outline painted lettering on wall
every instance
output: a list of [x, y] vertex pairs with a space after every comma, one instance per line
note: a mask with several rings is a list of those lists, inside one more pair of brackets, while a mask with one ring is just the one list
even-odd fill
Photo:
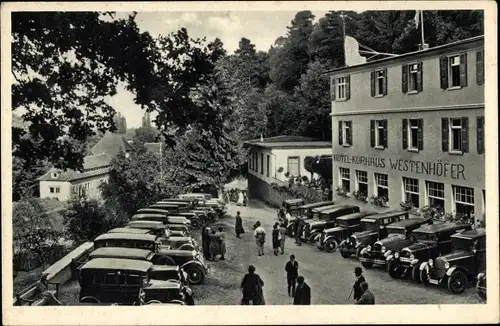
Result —
[[388, 167], [393, 170], [404, 172], [409, 172], [419, 174], [431, 175], [448, 178], [466, 180], [465, 173], [465, 168], [463, 164], [444, 163], [439, 160], [436, 162], [425, 162], [412, 160], [396, 159], [388, 159], [375, 157], [340, 154], [333, 154], [333, 160], [337, 162], [369, 166], [373, 166], [379, 168], [384, 168]]

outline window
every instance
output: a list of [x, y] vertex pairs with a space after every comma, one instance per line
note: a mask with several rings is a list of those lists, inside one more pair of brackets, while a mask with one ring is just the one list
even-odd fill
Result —
[[260, 171], [261, 169], [260, 173], [263, 174], [264, 172], [264, 154], [262, 153], [261, 152], [260, 157], [261, 168]]
[[367, 196], [368, 194], [368, 180], [367, 173], [366, 171], [362, 171], [356, 170], [357, 187], [357, 191]]
[[299, 174], [299, 157], [288, 157], [287, 162], [287, 171], [288, 171], [290, 176], [298, 176]]
[[474, 189], [472, 188], [457, 186], [453, 186], [453, 190], [455, 205], [455, 212], [458, 214], [464, 214], [468, 216], [474, 213]]
[[403, 177], [404, 194], [405, 196], [404, 197], [406, 202], [411, 202], [413, 206], [414, 207], [418, 208], [419, 206], [419, 183], [418, 179], [407, 178]]
[[258, 170], [258, 157], [256, 153], [254, 155], [254, 160], [255, 164], [254, 167], [254, 171], [257, 172]]
[[376, 195], [378, 197], [384, 197], [388, 200], [389, 199], [388, 188], [388, 176], [387, 174], [383, 174], [375, 173]]
[[383, 96], [387, 94], [387, 69], [382, 69], [384, 70], [380, 70], [372, 72], [370, 77], [371, 81], [371, 96], [374, 97], [379, 97]]
[[476, 81], [478, 85], [482, 85], [484, 82], [484, 50], [476, 52]]
[[442, 183], [433, 182], [429, 181], [426, 181], [427, 197], [428, 201], [428, 205], [432, 207], [439, 207], [444, 210], [444, 204], [445, 200], [444, 191], [444, 184]]
[[266, 168], [266, 176], [269, 177], [270, 175], [270, 155], [267, 155]]
[[60, 188], [58, 187], [55, 188], [55, 193], [60, 193]]
[[340, 167], [339, 169], [341, 182], [340, 186], [342, 187], [344, 191], [349, 192], [350, 192], [350, 169]]
[[348, 146], [352, 145], [352, 121], [339, 121], [339, 145]]
[[442, 89], [454, 89], [463, 87], [467, 85], [467, 54], [462, 54], [460, 55], [446, 56], [440, 57], [440, 81]]
[[468, 144], [469, 140], [468, 131], [468, 117], [463, 117], [461, 118], [442, 118], [442, 148], [443, 152], [449, 152], [457, 154], [467, 153], [469, 145]]
[[483, 154], [484, 152], [485, 147], [484, 142], [484, 118], [483, 116], [479, 116], [476, 120], [477, 143], [477, 153], [479, 154]]
[[370, 122], [371, 138], [371, 147], [374, 147], [378, 149], [382, 149], [387, 148], [387, 120], [371, 120]]
[[54, 187], [50, 187], [49, 189], [50, 193], [55, 193], [55, 188]]
[[57, 172], [52, 172], [51, 177], [54, 178], [58, 178], [59, 177], [59, 173]]
[[403, 149], [407, 149], [413, 151], [423, 150], [423, 119], [403, 119], [403, 134], [402, 132]]
[[345, 76], [343, 77], [335, 78], [331, 80], [331, 99], [334, 100], [344, 101], [349, 99], [350, 97], [350, 76]]

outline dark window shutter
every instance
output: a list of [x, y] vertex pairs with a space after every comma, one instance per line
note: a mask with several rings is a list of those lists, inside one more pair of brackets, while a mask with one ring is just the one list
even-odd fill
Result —
[[418, 150], [423, 150], [423, 144], [424, 140], [423, 139], [424, 135], [423, 128], [423, 119], [418, 119], [418, 137], [417, 135]]
[[408, 121], [407, 119], [403, 119], [402, 122], [402, 135], [403, 149], [407, 149], [408, 147]]
[[477, 117], [477, 127], [476, 125], [477, 133], [477, 150], [478, 154], [483, 154], [484, 152], [484, 117], [480, 116], [481, 117]]
[[463, 117], [461, 118], [462, 132], [462, 152], [467, 153], [469, 152], [469, 143], [468, 124], [468, 119], [467, 117]]
[[339, 131], [338, 130], [339, 140], [339, 145], [342, 145], [343, 143], [343, 139], [342, 135], [343, 136], [342, 127], [342, 123], [341, 119], [338, 123], [338, 127]]
[[382, 120], [383, 122], [383, 128], [384, 126], [383, 133], [383, 144], [384, 148], [388, 148], [388, 127], [387, 120]]
[[482, 85], [484, 82], [484, 51], [478, 51], [476, 54], [476, 80], [478, 85]]
[[349, 127], [348, 132], [346, 136], [347, 138], [347, 142], [349, 145], [353, 145], [352, 138], [352, 121], [348, 121], [346, 122]]
[[418, 92], [422, 92], [423, 88], [423, 63], [421, 62], [419, 63], [418, 64], [417, 81], [417, 90]]
[[447, 118], [442, 118], [442, 151], [444, 152], [448, 152], [449, 150], [449, 119]]
[[440, 80], [441, 88], [443, 89], [447, 89], [448, 87], [448, 57], [444, 56], [443, 56], [439, 58], [440, 62]]
[[388, 90], [387, 89], [388, 80], [387, 69], [384, 69], [383, 72], [384, 76], [383, 81], [383, 94], [384, 96], [387, 95]]
[[371, 92], [371, 96], [374, 97], [375, 95], [375, 72], [371, 72], [370, 75]]
[[370, 120], [370, 141], [371, 147], [375, 147], [375, 120]]
[[460, 84], [462, 87], [467, 86], [467, 54], [465, 53], [461, 55], [460, 56]]
[[332, 75], [332, 77], [330, 77], [330, 91], [331, 101], [334, 101], [335, 99], [335, 79]]
[[403, 65], [402, 68], [402, 91], [403, 93], [407, 93], [408, 89], [408, 65]]
[[345, 91], [346, 93], [346, 100], [349, 100], [350, 98], [350, 76], [346, 76], [346, 84], [347, 82]]

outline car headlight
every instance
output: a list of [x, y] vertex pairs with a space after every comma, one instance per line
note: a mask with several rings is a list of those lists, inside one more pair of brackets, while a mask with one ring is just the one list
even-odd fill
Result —
[[371, 247], [369, 244], [366, 248], [366, 249], [368, 252], [371, 251]]
[[431, 259], [429, 259], [428, 263], [431, 268], [433, 265], [433, 260]]
[[410, 254], [410, 258], [412, 261], [415, 257], [414, 254]]
[[386, 247], [384, 246], [381, 247], [381, 252], [384, 253], [387, 251]]
[[399, 257], [399, 252], [395, 252], [394, 256], [397, 260]]
[[445, 268], [448, 269], [450, 268], [450, 263], [448, 262], [447, 261], [444, 265]]

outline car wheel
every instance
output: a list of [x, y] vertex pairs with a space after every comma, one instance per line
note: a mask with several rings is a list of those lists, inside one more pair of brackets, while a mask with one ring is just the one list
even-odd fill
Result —
[[[361, 262], [362, 266], [366, 268], [372, 268], [373, 266], [373, 262]], [[371, 257], [366, 254], [363, 254], [362, 257], [369, 258]]]
[[148, 305], [153, 304], [161, 304], [163, 303], [157, 300], [151, 300], [147, 302]]
[[338, 248], [338, 242], [334, 239], [330, 238], [332, 239], [329, 239], [325, 242], [324, 247], [325, 251], [329, 252], [330, 253], [335, 252]]
[[180, 250], [188, 250], [190, 251], [195, 250], [194, 246], [188, 243], [186, 243], [182, 245], [177, 249]]
[[420, 281], [422, 284], [427, 285], [429, 284], [428, 278], [428, 274], [426, 269], [425, 268], [421, 270], [420, 269], [419, 275]]
[[100, 301], [96, 298], [91, 296], [88, 296], [84, 297], [80, 299], [80, 303], [100, 303]]
[[188, 275], [188, 279], [189, 283], [195, 285], [202, 284], [204, 280], [205, 274], [201, 267], [195, 265], [188, 268], [187, 268], [186, 272]]
[[401, 272], [400, 274], [399, 269], [400, 265], [399, 262], [395, 260], [391, 260], [387, 266], [387, 271], [389, 275], [393, 278], [400, 278]]
[[199, 229], [201, 226], [201, 221], [198, 219], [193, 219], [189, 220], [191, 221], [191, 227], [194, 229]]
[[186, 305], [186, 303], [184, 301], [180, 300], [171, 300], [169, 303], [173, 304]]
[[468, 285], [468, 281], [467, 277], [464, 272], [459, 271], [455, 271], [449, 276], [448, 281], [448, 287], [449, 291], [455, 294], [459, 294], [464, 292]]
[[420, 272], [419, 268], [419, 264], [417, 264], [413, 266], [411, 274], [412, 280], [418, 283], [421, 283]]
[[173, 259], [171, 257], [167, 256], [162, 256], [157, 260], [155, 264], [160, 265], [166, 265], [173, 266], [177, 265]]

